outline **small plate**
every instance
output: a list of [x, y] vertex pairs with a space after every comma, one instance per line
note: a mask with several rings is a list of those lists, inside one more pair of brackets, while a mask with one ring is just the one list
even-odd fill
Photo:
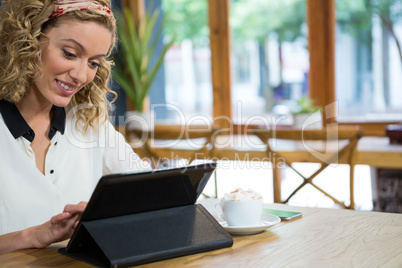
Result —
[[228, 226], [227, 222], [225, 221], [221, 221], [220, 223], [223, 228], [228, 232], [231, 234], [236, 235], [247, 235], [260, 233], [274, 225], [278, 224], [281, 220], [279, 217], [274, 215], [263, 213], [262, 216], [261, 221], [258, 225], [254, 226]]

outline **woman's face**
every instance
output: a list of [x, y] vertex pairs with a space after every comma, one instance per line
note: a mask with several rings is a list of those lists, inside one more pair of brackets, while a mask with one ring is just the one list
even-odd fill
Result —
[[68, 105], [73, 95], [93, 80], [97, 71], [99, 65], [105, 58], [111, 44], [112, 39], [112, 35], [109, 30], [97, 23], [93, 22], [83, 22], [72, 20], [64, 20], [56, 27], [51, 27], [46, 30], [41, 38], [42, 54], [41, 58], [42, 62], [42, 72], [36, 75], [29, 89], [38, 96], [40, 100], [56, 106], [63, 107]]

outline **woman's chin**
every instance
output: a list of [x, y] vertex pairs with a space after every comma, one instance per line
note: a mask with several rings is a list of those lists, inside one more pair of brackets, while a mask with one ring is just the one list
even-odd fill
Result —
[[61, 107], [65, 107], [70, 103], [71, 99], [70, 97], [67, 101], [67, 99], [60, 99], [52, 101], [52, 103], [54, 106]]

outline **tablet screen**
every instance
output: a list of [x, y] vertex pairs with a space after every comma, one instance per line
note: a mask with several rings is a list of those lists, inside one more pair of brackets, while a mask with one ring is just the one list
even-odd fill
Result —
[[104, 176], [99, 181], [81, 218], [81, 221], [85, 221], [119, 216], [187, 205], [194, 204], [203, 190], [216, 167], [216, 163], [212, 162], [205, 164], [193, 165], [177, 168], [154, 170], [146, 172], [115, 174]]

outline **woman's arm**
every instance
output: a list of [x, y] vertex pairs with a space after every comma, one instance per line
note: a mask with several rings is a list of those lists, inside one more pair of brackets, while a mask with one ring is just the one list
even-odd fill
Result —
[[81, 202], [76, 205], [66, 205], [62, 213], [52, 217], [50, 220], [40, 225], [31, 227], [24, 230], [6, 234], [0, 236], [0, 255], [9, 252], [21, 249], [32, 248], [44, 248], [53, 243], [65, 240], [71, 237], [86, 206], [87, 202]]

